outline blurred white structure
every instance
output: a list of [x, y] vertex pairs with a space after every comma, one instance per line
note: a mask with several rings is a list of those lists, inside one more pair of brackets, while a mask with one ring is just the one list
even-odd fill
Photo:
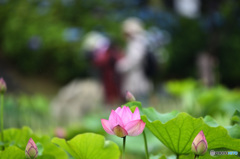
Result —
[[60, 122], [60, 124], [65, 123], [69, 123], [79, 121], [83, 115], [84, 116], [87, 112], [88, 113], [101, 108], [99, 107], [103, 101], [103, 98], [102, 87], [100, 83], [94, 80], [88, 80], [75, 80], [71, 82], [61, 89], [57, 95], [53, 100], [51, 104], [52, 114], [55, 118], [57, 122]]
[[201, 6], [200, 0], [174, 0], [174, 7], [177, 12], [181, 15], [189, 18], [195, 18], [199, 16], [200, 12], [200, 4]]

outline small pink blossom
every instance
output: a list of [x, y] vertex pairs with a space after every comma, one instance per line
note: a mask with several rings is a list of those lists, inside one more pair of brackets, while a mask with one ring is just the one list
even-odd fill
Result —
[[25, 150], [25, 154], [28, 159], [35, 159], [37, 157], [38, 153], [38, 149], [35, 143], [31, 137], [28, 142]]
[[65, 129], [60, 127], [57, 127], [54, 132], [55, 136], [57, 136], [59, 138], [66, 138], [67, 134]]
[[200, 131], [193, 141], [192, 144], [192, 152], [193, 152], [197, 155], [204, 155], [206, 153], [208, 146], [205, 136], [203, 132], [204, 131]]
[[139, 110], [137, 106], [133, 114], [129, 108], [130, 107], [123, 106], [123, 108], [119, 107], [114, 111], [115, 110], [112, 110], [108, 120], [104, 119], [101, 119], [101, 122], [104, 129], [107, 133], [111, 135], [115, 135], [119, 137], [132, 136], [136, 136], [142, 133], [145, 127], [145, 123], [141, 120]]
[[0, 78], [0, 93], [5, 93], [7, 89], [7, 88], [6, 84], [3, 78]]

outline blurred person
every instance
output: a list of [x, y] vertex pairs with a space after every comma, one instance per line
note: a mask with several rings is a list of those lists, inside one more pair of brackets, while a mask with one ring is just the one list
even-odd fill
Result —
[[200, 79], [203, 84], [207, 87], [209, 87], [214, 86], [214, 85], [216, 82], [216, 75], [215, 71], [216, 65], [216, 59], [210, 54], [206, 52], [201, 52], [197, 57], [197, 66]]
[[105, 99], [105, 102], [110, 105], [115, 104], [119, 102], [123, 99], [121, 93], [120, 89], [121, 85], [121, 80], [120, 76], [118, 72], [116, 72], [115, 67], [116, 62], [122, 57], [121, 52], [117, 47], [115, 43], [111, 42], [108, 38], [103, 35], [99, 34], [95, 34], [94, 37], [90, 37], [90, 40], [92, 44], [89, 54], [90, 54], [90, 60], [93, 65], [96, 68], [100, 71], [100, 75], [102, 83], [103, 83]]
[[94, 64], [100, 71], [101, 72], [101, 76], [104, 88], [105, 100], [107, 104], [114, 104], [120, 102], [122, 99], [121, 90], [120, 92], [121, 83], [121, 79], [120, 75], [115, 69], [116, 62], [121, 58], [121, 53], [115, 44], [111, 43], [108, 49], [102, 54], [97, 54], [97, 55], [93, 60]]
[[147, 77], [144, 71], [144, 67], [143, 67], [146, 55], [148, 50], [147, 51], [148, 42], [146, 38], [145, 37], [146, 33], [144, 29], [143, 28], [141, 20], [137, 18], [132, 17], [125, 20], [122, 25], [124, 34], [126, 38], [127, 44], [126, 49], [126, 53], [124, 58], [120, 59], [116, 66], [116, 70], [122, 74], [123, 78], [122, 94], [125, 94], [126, 91], [131, 91], [129, 92], [133, 93], [137, 100], [138, 100], [146, 104], [148, 103], [148, 99], [149, 95], [152, 90], [153, 86], [152, 82]]
[[110, 39], [103, 35], [99, 32], [95, 31], [90, 31], [85, 37], [83, 44], [83, 49], [86, 55], [85, 55], [87, 60], [90, 62], [92, 62], [94, 58], [98, 56], [98, 54], [102, 54], [106, 52], [110, 45]]

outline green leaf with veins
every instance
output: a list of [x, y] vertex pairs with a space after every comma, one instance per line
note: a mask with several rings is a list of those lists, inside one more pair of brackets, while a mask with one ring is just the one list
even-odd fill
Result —
[[96, 134], [92, 133], [84, 133], [86, 134], [81, 134], [76, 136], [72, 139], [68, 141], [64, 140], [66, 139], [54, 138], [53, 137], [52, 142], [58, 145], [64, 149], [76, 159], [96, 159], [94, 158], [101, 159], [119, 159], [120, 155], [120, 152], [118, 147], [114, 142], [110, 141], [105, 141], [104, 137], [101, 135]]
[[178, 116], [164, 123], [160, 120], [150, 121], [145, 114], [142, 116], [142, 120], [146, 123], [146, 127], [166, 146], [170, 149], [175, 153], [180, 155], [187, 154], [191, 153], [191, 145], [194, 139], [198, 133], [202, 130], [205, 134], [208, 145], [208, 149], [224, 148], [232, 150], [240, 151], [240, 139], [234, 139], [229, 136], [227, 131], [224, 127], [220, 126], [216, 127], [211, 127], [205, 123], [202, 118], [194, 118], [186, 113], [179, 113]]

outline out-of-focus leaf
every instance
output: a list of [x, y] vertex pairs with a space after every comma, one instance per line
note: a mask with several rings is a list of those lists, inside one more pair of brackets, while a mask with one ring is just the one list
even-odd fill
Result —
[[26, 158], [25, 153], [26, 152], [22, 150], [15, 146], [9, 146], [11, 147], [7, 147], [4, 151], [0, 152], [0, 159], [24, 159]]
[[167, 91], [174, 95], [179, 96], [180, 96], [187, 92], [194, 90], [196, 88], [197, 84], [194, 80], [190, 79], [186, 79], [188, 80], [180, 81], [171, 81], [166, 84], [166, 87]]
[[205, 119], [203, 119], [206, 124], [212, 127], [216, 127], [220, 125], [215, 121], [217, 120], [215, 120], [210, 116], [208, 115], [203, 118]]
[[240, 139], [240, 126], [237, 124], [233, 125], [235, 126], [229, 126], [225, 128], [229, 131], [229, 135], [233, 138], [237, 138]]
[[235, 124], [235, 123], [240, 125], [240, 111], [238, 110], [236, 110], [233, 115], [231, 119], [232, 123]]
[[129, 102], [123, 105], [130, 107], [136, 106], [140, 108], [142, 108], [142, 106], [141, 102], [135, 101], [131, 102]]
[[158, 159], [167, 159], [165, 155], [163, 155]]
[[94, 158], [101, 159], [118, 159], [120, 156], [120, 152], [118, 147], [114, 142], [110, 141], [105, 141], [104, 137], [100, 135], [92, 133], [84, 133], [86, 134], [81, 134], [76, 136], [72, 139], [68, 141], [64, 140], [66, 139], [54, 138], [53, 137], [52, 142], [58, 145], [64, 149], [76, 159], [96, 159]]
[[56, 144], [51, 143], [50, 138], [47, 136], [39, 137], [33, 134], [31, 129], [27, 127], [23, 127], [22, 129], [18, 129], [14, 128], [4, 130], [4, 145], [7, 149], [7, 147], [15, 146], [22, 150], [24, 152], [29, 139], [32, 138], [37, 145], [39, 146], [40, 144], [39, 151], [39, 158], [43, 157], [45, 159], [68, 159], [68, 157], [66, 153], [60, 148], [55, 145]]

